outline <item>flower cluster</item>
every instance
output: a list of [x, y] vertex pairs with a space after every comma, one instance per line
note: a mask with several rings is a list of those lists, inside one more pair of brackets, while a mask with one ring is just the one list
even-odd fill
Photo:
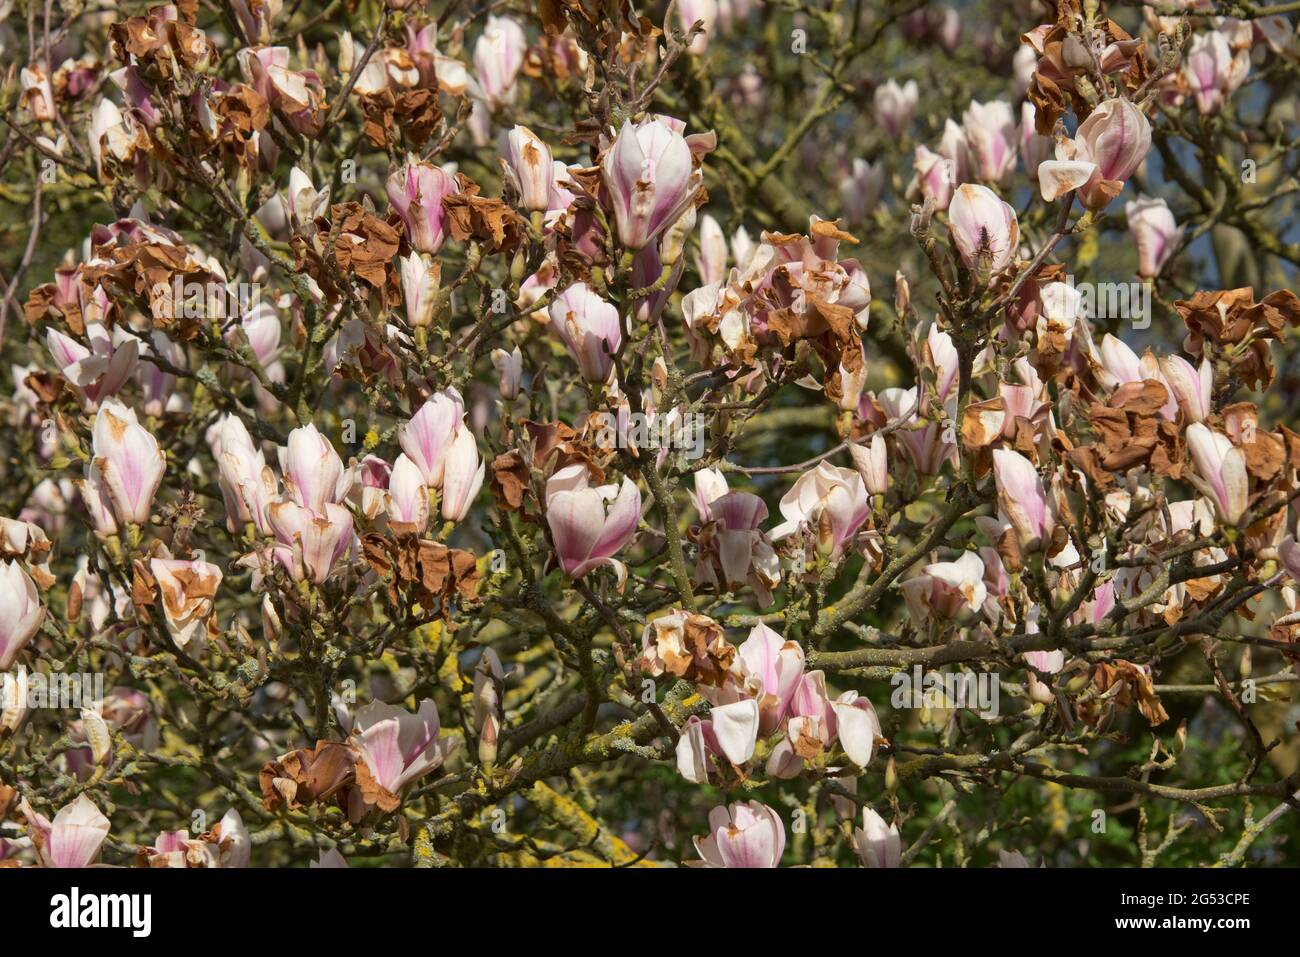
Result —
[[379, 1], [327, 7], [242, 0], [22, 14], [0, 1], [0, 208], [0, 350], [10, 383], [0, 405], [0, 865], [196, 867], [590, 863], [727, 867], [1028, 864], [1019, 846], [1054, 864], [1274, 861], [1278, 845], [1252, 808], [1294, 801], [1297, 738], [1272, 702], [1293, 699], [1300, 665], [1300, 435], [1291, 429], [1297, 384], [1296, 97], [1300, 43], [1291, 19], [1250, 5], [1051, 3], [766, 5], [732, 0], [656, 4]]

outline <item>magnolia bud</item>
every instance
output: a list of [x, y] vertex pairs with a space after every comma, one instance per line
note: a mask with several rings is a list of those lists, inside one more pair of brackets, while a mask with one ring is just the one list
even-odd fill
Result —
[[503, 716], [502, 694], [504, 679], [504, 672], [499, 658], [493, 649], [486, 648], [475, 670], [474, 689], [474, 722], [479, 735], [478, 758], [484, 770], [490, 770], [496, 758], [500, 726]]
[[499, 388], [502, 399], [512, 400], [519, 395], [522, 375], [522, 353], [517, 345], [511, 352], [507, 352], [503, 349], [494, 349], [491, 355], [491, 360], [499, 378]]
[[906, 315], [911, 305], [910, 285], [905, 275], [900, 271], [896, 271], [895, 310], [900, 317]]

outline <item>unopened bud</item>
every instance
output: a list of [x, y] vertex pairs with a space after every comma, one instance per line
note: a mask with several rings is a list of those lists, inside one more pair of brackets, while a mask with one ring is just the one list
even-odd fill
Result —
[[897, 271], [895, 279], [896, 283], [895, 296], [895, 309], [899, 316], [905, 315], [909, 309], [911, 304], [910, 299], [910, 286], [906, 277], [901, 271]]

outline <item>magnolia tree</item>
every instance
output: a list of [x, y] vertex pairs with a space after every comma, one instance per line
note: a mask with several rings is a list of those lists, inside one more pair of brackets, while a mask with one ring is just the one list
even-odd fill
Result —
[[1291, 4], [992, 2], [952, 8], [906, 0], [693, 0], [634, 9], [629, 0], [78, 2], [0, 2], [3, 376], [0, 482], [0, 863], [21, 866], [141, 865], [1069, 866], [1283, 862], [1296, 825], [1300, 435], [1287, 428], [1297, 385], [1295, 272], [1300, 53]]

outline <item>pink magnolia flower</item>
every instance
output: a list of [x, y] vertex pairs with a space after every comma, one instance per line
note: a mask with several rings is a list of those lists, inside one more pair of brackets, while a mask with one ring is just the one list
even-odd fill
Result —
[[419, 86], [428, 89], [439, 89], [451, 96], [458, 97], [465, 93], [470, 83], [467, 67], [460, 61], [439, 53], [436, 46], [438, 24], [430, 23], [418, 29], [409, 23], [406, 28], [407, 36], [406, 51], [414, 62], [419, 74]]
[[401, 283], [408, 325], [415, 329], [431, 325], [440, 287], [440, 267], [429, 255], [413, 252], [399, 259]]
[[375, 781], [393, 795], [399, 794], [403, 787], [439, 767], [444, 760], [445, 750], [439, 739], [440, 723], [436, 705], [431, 699], [421, 701], [416, 713], [376, 700], [358, 710], [354, 716], [349, 741], [356, 748]]
[[102, 540], [118, 535], [120, 529], [112, 507], [109, 491], [100, 471], [96, 468], [93, 459], [86, 465], [85, 478], [74, 480], [74, 484], [89, 516], [91, 527], [96, 537]]
[[861, 158], [856, 158], [852, 161], [850, 174], [842, 179], [839, 188], [841, 205], [845, 218], [849, 224], [863, 223], [879, 203], [886, 179], [886, 172], [883, 162], [872, 164]]
[[1015, 94], [1017, 98], [1022, 98], [1026, 95], [1036, 69], [1039, 58], [1038, 52], [1030, 45], [1022, 43], [1017, 49], [1012, 62], [1014, 81]]
[[716, 807], [709, 814], [709, 835], [695, 838], [694, 843], [701, 860], [696, 866], [728, 868], [778, 868], [785, 847], [786, 837], [783, 823], [775, 811], [758, 801]]
[[868, 493], [872, 495], [883, 495], [888, 491], [888, 453], [886, 438], [878, 432], [873, 434], [869, 442], [863, 443], [850, 443], [849, 449], [856, 468]]
[[241, 345], [238, 341], [236, 329], [242, 333], [259, 364], [267, 368], [268, 374], [273, 374], [275, 362], [278, 356], [282, 333], [280, 320], [273, 305], [265, 300], [259, 300], [244, 315], [237, 326], [231, 326], [226, 339], [238, 349]]
[[389, 510], [388, 491], [392, 470], [388, 463], [381, 458], [372, 454], [367, 454], [355, 468], [357, 479], [350, 490], [349, 499], [357, 506], [360, 516], [367, 522], [375, 521]]
[[961, 38], [962, 26], [962, 16], [954, 7], [944, 5], [927, 9], [929, 16], [932, 35], [943, 49], [950, 53], [956, 50]]
[[498, 104], [512, 102], [515, 94], [515, 82], [527, 50], [527, 40], [523, 30], [516, 21], [508, 17], [499, 17], [489, 15], [484, 31], [476, 43], [473, 56], [479, 86], [486, 99], [489, 109], [494, 109]]
[[455, 178], [436, 166], [409, 157], [405, 164], [392, 172], [387, 181], [386, 190], [390, 204], [402, 221], [407, 238], [416, 251], [433, 255], [440, 250], [447, 237], [447, 215], [442, 203], [443, 197], [460, 192]]
[[526, 210], [544, 212], [549, 208], [554, 177], [553, 160], [549, 147], [528, 128], [517, 125], [503, 137], [502, 166], [519, 199], [521, 206]]
[[417, 533], [423, 533], [427, 526], [429, 515], [429, 502], [428, 489], [419, 468], [406, 454], [398, 456], [388, 477], [387, 490], [387, 512], [391, 522], [415, 526]]
[[725, 757], [731, 764], [739, 767], [747, 763], [754, 753], [759, 731], [759, 703], [753, 699], [742, 699], [723, 705], [714, 705], [707, 720], [694, 715], [689, 718], [676, 746], [677, 767], [684, 779], [693, 783], [707, 783], [717, 757]]
[[187, 401], [184, 396], [174, 394], [176, 376], [148, 358], [155, 357], [179, 368], [186, 367], [185, 350], [180, 344], [172, 341], [163, 332], [155, 330], [150, 334], [148, 343], [140, 345], [145, 361], [137, 365], [135, 377], [140, 386], [143, 397], [143, 408], [147, 416], [159, 417], [169, 410], [188, 411]]
[[114, 328], [112, 333], [99, 323], [88, 323], [84, 332], [90, 348], [52, 328], [48, 330], [46, 338], [47, 347], [64, 377], [81, 392], [92, 406], [101, 400], [114, 395], [131, 377], [138, 365], [139, 341], [128, 332]]
[[266, 506], [278, 496], [278, 485], [274, 473], [266, 466], [263, 453], [254, 443], [241, 419], [234, 415], [227, 415], [218, 425], [216, 433], [211, 443], [213, 454], [218, 464], [218, 481], [222, 490], [229, 532], [238, 533], [250, 522], [263, 534], [269, 533], [270, 527], [265, 512]]
[[93, 428], [90, 470], [95, 489], [107, 494], [107, 504], [118, 522], [142, 525], [148, 522], [152, 503], [165, 471], [165, 458], [154, 436], [139, 424], [134, 411], [111, 399], [101, 405]]
[[638, 487], [631, 479], [624, 477], [620, 486], [609, 484], [593, 488], [589, 484], [589, 475], [583, 463], [574, 463], [555, 472], [546, 483], [546, 516], [561, 567], [570, 578], [579, 579], [604, 563], [613, 566], [622, 582], [626, 574], [623, 564], [612, 557], [633, 538], [640, 518], [641, 496]]
[[465, 410], [460, 393], [452, 387], [432, 395], [408, 422], [398, 427], [398, 440], [404, 452], [419, 469], [426, 485], [431, 488], [440, 488], [443, 482], [445, 458], [456, 430], [464, 418]]
[[272, 47], [247, 47], [238, 51], [238, 59], [245, 81], [266, 99], [284, 118], [295, 131], [310, 136], [318, 131], [317, 112], [322, 104], [321, 80], [314, 71], [295, 71], [289, 68], [290, 52], [288, 47]]
[[1222, 521], [1231, 526], [1238, 525], [1247, 508], [1249, 496], [1249, 479], [1244, 451], [1223, 434], [1212, 430], [1200, 422], [1195, 422], [1187, 427], [1186, 438], [1195, 469], [1186, 476], [1197, 489], [1214, 503]]
[[779, 562], [767, 537], [761, 532], [761, 526], [768, 516], [767, 505], [755, 494], [744, 492], [730, 492], [711, 503], [718, 562], [726, 586], [734, 589], [750, 583], [763, 606], [771, 603], [771, 590], [780, 580]]
[[509, 401], [514, 399], [519, 395], [523, 371], [522, 362], [522, 354], [518, 346], [514, 346], [513, 351], [507, 352], [503, 349], [494, 349], [490, 357], [498, 376], [500, 394], [502, 399]]
[[473, 434], [464, 423], [458, 423], [455, 429], [444, 460], [444, 471], [442, 487], [442, 515], [445, 520], [458, 522], [464, 519], [480, 489], [485, 475], [485, 463], [480, 457]]
[[1287, 17], [1280, 15], [1271, 15], [1251, 20], [1253, 41], [1256, 46], [1262, 44], [1274, 53], [1294, 63], [1300, 56], [1300, 38], [1295, 27]]
[[999, 185], [1007, 185], [1016, 168], [1017, 156], [1017, 131], [1014, 115], [1010, 104], [1001, 100], [983, 104], [973, 100], [963, 115], [963, 131], [970, 150], [974, 175], [982, 182]]
[[1158, 275], [1180, 241], [1184, 230], [1179, 227], [1164, 200], [1140, 196], [1137, 200], [1128, 202], [1125, 207], [1128, 228], [1137, 248], [1139, 264], [1138, 274], [1144, 278], [1151, 278]]
[[1171, 355], [1160, 360], [1160, 367], [1166, 382], [1190, 422], [1201, 422], [1213, 412], [1212, 392], [1213, 388], [1213, 371], [1208, 357], [1203, 358], [1199, 370], [1181, 356]]
[[[932, 324], [921, 349], [921, 358], [926, 369], [933, 373], [933, 385], [924, 384], [927, 395], [921, 396], [919, 386], [906, 389], [896, 387], [883, 390], [875, 399], [884, 418], [878, 425], [902, 426], [894, 434], [910, 457], [917, 472], [924, 475], [937, 475], [945, 463], [959, 466], [958, 448], [955, 441], [946, 441], [945, 436], [949, 431], [942, 421], [933, 421], [932, 406], [937, 402], [947, 419], [954, 419], [957, 413], [958, 355], [951, 336]], [[874, 404], [864, 403], [866, 413], [874, 412]], [[913, 424], [922, 420], [929, 421], [924, 427], [916, 428]], [[928, 415], [918, 414], [923, 408]]]
[[237, 869], [248, 867], [251, 859], [252, 843], [251, 836], [240, 815], [236, 809], [231, 807], [214, 827], [204, 844], [204, 865], [210, 868]]
[[938, 210], [949, 209], [957, 178], [953, 162], [940, 154], [933, 152], [923, 145], [917, 145], [915, 149], [914, 167], [915, 171], [914, 187], [923, 200], [933, 200], [934, 208]]
[[935, 615], [944, 620], [954, 620], [978, 613], [982, 608], [988, 595], [985, 579], [985, 563], [977, 553], [966, 551], [955, 561], [930, 563], [923, 567], [921, 574], [902, 582], [902, 592], [909, 613], [916, 624], [923, 625]]
[[310, 235], [315, 229], [314, 220], [325, 213], [329, 206], [330, 187], [326, 186], [318, 192], [308, 175], [296, 166], [291, 169], [286, 193], [279, 196], [285, 217], [295, 230]]
[[1056, 146], [1056, 159], [1043, 161], [1037, 171], [1043, 199], [1052, 201], [1077, 189], [1084, 205], [1091, 209], [1103, 209], [1122, 189], [1124, 184], [1139, 167], [1151, 148], [1151, 128], [1145, 114], [1128, 99], [1113, 98], [1103, 101], [1080, 125], [1073, 139], [1061, 139]]
[[613, 367], [613, 356], [622, 343], [623, 333], [617, 308], [600, 297], [584, 283], [576, 283], [570, 286], [551, 303], [549, 311], [551, 329], [566, 346], [577, 362], [584, 379], [592, 383], [605, 383]]
[[336, 564], [349, 550], [354, 536], [352, 515], [344, 506], [328, 501], [319, 514], [290, 501], [270, 504], [267, 508], [267, 515], [277, 542], [273, 550], [276, 558], [295, 581], [308, 580], [319, 585], [328, 579]]
[[770, 604], [771, 590], [780, 580], [779, 562], [769, 540], [760, 529], [768, 514], [767, 506], [757, 495], [745, 492], [731, 492], [722, 473], [715, 469], [700, 469], [695, 474], [692, 498], [702, 521], [698, 557], [695, 571], [696, 581], [716, 586], [720, 583], [716, 569], [721, 569], [721, 581], [728, 588], [738, 588], [747, 583], [753, 587], [762, 605]]
[[1294, 583], [1300, 585], [1300, 545], [1292, 535], [1288, 535], [1278, 546], [1278, 554], [1286, 570]]
[[211, 831], [194, 840], [183, 830], [159, 832], [153, 846], [146, 850], [149, 867], [182, 868], [211, 868], [234, 869], [248, 867], [251, 857], [251, 837], [237, 810], [231, 808], [214, 827]]
[[898, 140], [905, 134], [915, 113], [919, 97], [919, 91], [916, 81], [910, 80], [900, 86], [895, 80], [891, 79], [877, 87], [873, 95], [873, 102], [876, 118], [886, 130], [890, 139]]
[[823, 461], [814, 469], [803, 474], [782, 498], [779, 506], [785, 521], [771, 531], [770, 536], [774, 541], [788, 536], [803, 527], [817, 528], [823, 514], [829, 519], [832, 537], [828, 558], [833, 561], [841, 556], [870, 514], [870, 500], [861, 477], [854, 470], [837, 467]]
[[711, 504], [729, 493], [729, 485], [725, 476], [719, 469], [713, 468], [698, 469], [694, 474], [694, 489], [691, 493], [691, 499], [702, 521], [707, 522], [712, 519]]
[[695, 260], [696, 270], [703, 284], [720, 283], [726, 278], [727, 242], [720, 226], [715, 218], [707, 213], [700, 218], [699, 233], [699, 251]]
[[1005, 439], [1014, 439], [1018, 421], [1023, 419], [1036, 429], [1046, 420], [1050, 419], [1052, 407], [1051, 402], [1041, 398], [1042, 394], [1041, 386], [1021, 385], [999, 381], [998, 394], [1004, 404], [1004, 421], [1002, 434]]
[[89, 124], [88, 137], [90, 152], [102, 180], [105, 157], [110, 157], [121, 162], [129, 160], [135, 152], [136, 132], [133, 120], [123, 116], [120, 110], [111, 100], [104, 98], [95, 107]]
[[232, 6], [247, 36], [254, 42], [265, 42], [270, 39], [272, 22], [282, 11], [282, 0], [233, 0]]
[[1005, 513], [1016, 532], [1022, 548], [1032, 550], [1046, 543], [1055, 528], [1053, 509], [1046, 496], [1037, 469], [1031, 461], [1019, 453], [1009, 449], [1000, 448], [993, 451], [995, 481], [1001, 510]]
[[281, 468], [292, 500], [315, 514], [323, 514], [326, 504], [341, 502], [352, 485], [353, 474], [351, 469], [345, 469], [341, 458], [328, 439], [318, 431], [311, 422], [290, 432], [287, 446], [280, 449]]
[[[1019, 136], [1020, 153], [1025, 169], [1031, 180], [1037, 179], [1039, 166], [1048, 157], [1053, 145], [1052, 138], [1036, 133], [1036, 109], [1032, 103], [1027, 101], [1021, 104], [1021, 120]], [[1032, 48], [1025, 46], [1019, 49], [1032, 53]]]
[[853, 765], [864, 769], [869, 765], [874, 754], [876, 738], [881, 736], [881, 726], [874, 708], [869, 699], [852, 690], [846, 690], [838, 698], [829, 701], [830, 710], [834, 717], [832, 733]]
[[612, 204], [620, 242], [626, 249], [640, 250], [679, 218], [693, 202], [702, 184], [702, 173], [694, 167], [691, 142], [682, 134], [680, 122], [667, 117], [648, 117], [636, 125], [626, 122], [614, 141], [606, 150], [601, 161], [602, 178]]
[[30, 68], [23, 67], [20, 71], [20, 101], [35, 122], [48, 122], [53, 120], [56, 112], [52, 86], [49, 78], [43, 69], [38, 66]]
[[94, 863], [110, 830], [110, 822], [85, 794], [81, 794], [71, 803], [59, 810], [52, 822], [33, 810], [24, 798], [20, 809], [29, 826], [29, 836], [41, 866], [57, 868], [84, 868]]
[[1059, 649], [1050, 651], [1042, 650], [1025, 652], [1022, 657], [1030, 667], [1027, 671], [1028, 694], [1031, 699], [1042, 704], [1051, 704], [1055, 699], [1052, 689], [1041, 681], [1036, 673], [1058, 674], [1065, 665], [1065, 652]]
[[38, 630], [43, 620], [45, 611], [34, 583], [22, 566], [14, 561], [4, 561], [0, 566], [0, 672], [7, 671]]
[[974, 269], [985, 259], [991, 272], [996, 273], [1008, 266], [1014, 258], [1019, 244], [1019, 227], [1014, 209], [984, 185], [964, 184], [957, 188], [948, 209], [952, 239], [967, 267]]
[[1233, 54], [1225, 35], [1219, 30], [1211, 30], [1194, 36], [1182, 67], [1182, 78], [1195, 97], [1198, 111], [1203, 115], [1217, 114], [1232, 95], [1246, 80], [1250, 67], [1250, 52], [1248, 48]]
[[179, 647], [184, 648], [192, 641], [198, 631], [208, 623], [212, 615], [215, 595], [222, 579], [221, 569], [208, 562], [155, 558], [150, 561], [150, 571], [157, 582], [162, 601], [165, 622], [169, 633]]
[[798, 642], [787, 640], [763, 623], [759, 623], [751, 631], [747, 639], [737, 649], [739, 663], [745, 677], [756, 679], [760, 719], [759, 731], [766, 736], [775, 731], [787, 716], [803, 675], [805, 655]]
[[964, 128], [949, 117], [945, 122], [944, 132], [937, 147], [937, 153], [950, 161], [955, 183], [964, 183], [973, 178], [976, 173], [971, 147]]
[[898, 868], [901, 862], [901, 836], [896, 822], [887, 826], [881, 816], [868, 806], [862, 809], [863, 827], [854, 829], [854, 848], [864, 867], [873, 868]]
[[1161, 409], [1161, 416], [1171, 421], [1176, 417], [1178, 406], [1176, 394], [1166, 380], [1160, 363], [1149, 350], [1140, 359], [1133, 350], [1121, 340], [1109, 333], [1104, 336], [1099, 350], [1100, 366], [1097, 371], [1099, 381], [1108, 388], [1115, 388], [1127, 383], [1154, 380], [1165, 386], [1168, 392], [1167, 401]]
[[826, 688], [824, 672], [818, 670], [802, 674], [788, 708], [789, 714], [785, 724], [785, 733], [770, 753], [765, 768], [767, 775], [788, 780], [795, 777], [803, 770], [810, 747], [817, 754], [831, 747], [836, 738], [837, 714]]
[[719, 0], [685, 0], [677, 5], [678, 20], [683, 31], [688, 30], [697, 22], [702, 22], [703, 32], [696, 36], [689, 49], [695, 55], [702, 55], [707, 48], [709, 38], [713, 35], [715, 23], [719, 16]]

